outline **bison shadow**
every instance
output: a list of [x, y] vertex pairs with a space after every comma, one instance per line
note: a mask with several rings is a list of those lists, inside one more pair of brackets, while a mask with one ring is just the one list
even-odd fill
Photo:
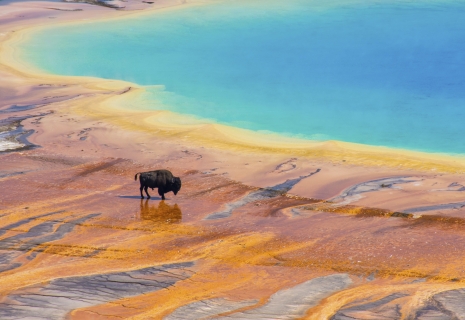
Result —
[[[141, 197], [139, 196], [123, 196], [122, 195], [118, 196], [119, 198], [128, 199], [141, 199]], [[160, 197], [152, 197], [149, 199], [154, 200], [162, 200], [162, 198]]]
[[168, 205], [165, 201], [160, 201], [157, 206], [153, 205], [149, 205], [149, 201], [141, 199], [140, 206], [140, 218], [143, 220], [148, 220], [160, 223], [172, 224], [176, 223], [180, 223], [182, 220], [182, 212], [177, 204], [172, 205]]

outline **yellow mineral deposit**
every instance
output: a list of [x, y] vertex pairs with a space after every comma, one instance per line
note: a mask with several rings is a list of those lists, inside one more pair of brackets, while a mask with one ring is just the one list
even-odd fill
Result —
[[[0, 153], [0, 318], [87, 319], [211, 319], [215, 318], [358, 319], [405, 319], [454, 316], [464, 318], [465, 280], [463, 265], [465, 245], [463, 189], [465, 180], [463, 159], [397, 151], [336, 142], [315, 143], [260, 134], [219, 125], [202, 124], [169, 112], [135, 111], [127, 108], [128, 101], [137, 100], [142, 88], [125, 82], [54, 76], [29, 71], [15, 59], [14, 45], [33, 28], [63, 21], [74, 22], [85, 19], [116, 18], [135, 13], [79, 3], [51, 2], [9, 2], [1, 5], [0, 65], [1, 111], [12, 105], [32, 105], [33, 109], [0, 113], [0, 131], [13, 118], [33, 133], [25, 138], [31, 143], [15, 151]], [[159, 197], [141, 201], [134, 173], [166, 167], [182, 179], [182, 189], [176, 197], [170, 192], [164, 202]], [[181, 5], [180, 1], [165, 0], [148, 10]], [[146, 3], [136, 1], [127, 5], [146, 9]], [[42, 105], [43, 97], [54, 97], [52, 102]]]

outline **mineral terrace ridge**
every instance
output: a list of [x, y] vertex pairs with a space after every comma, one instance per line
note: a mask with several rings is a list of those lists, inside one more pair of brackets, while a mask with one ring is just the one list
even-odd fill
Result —
[[[331, 141], [319, 143], [259, 134], [220, 125], [194, 123], [181, 126], [178, 115], [165, 111], [133, 111], [118, 107], [120, 99], [133, 99], [142, 89], [131, 83], [92, 78], [66, 77], [39, 73], [16, 59], [15, 46], [35, 28], [63, 23], [85, 23], [86, 19], [114, 19], [136, 15], [209, 3], [164, 0], [99, 3], [4, 1], [0, 2], [0, 314], [0, 319], [219, 319], [465, 319], [465, 277], [463, 265], [465, 248], [465, 163], [462, 158], [433, 155]], [[176, 197], [170, 192], [164, 202], [157, 197], [141, 200], [134, 173], [165, 168], [182, 179], [182, 188]]]

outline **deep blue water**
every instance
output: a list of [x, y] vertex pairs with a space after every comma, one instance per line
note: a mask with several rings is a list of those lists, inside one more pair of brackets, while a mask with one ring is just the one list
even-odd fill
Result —
[[291, 0], [286, 2], [232, 0], [227, 2], [170, 11], [137, 18], [101, 23], [90, 23], [42, 31], [22, 46], [24, 58], [45, 70], [56, 74], [94, 76], [131, 81], [141, 85], [165, 85], [165, 90], [149, 89], [146, 99], [162, 101], [163, 108], [253, 130], [265, 130], [317, 140], [330, 139], [423, 151], [465, 154], [465, 3], [457, 1], [367, 2], [363, 4], [342, 4], [329, 6], [322, 1]]

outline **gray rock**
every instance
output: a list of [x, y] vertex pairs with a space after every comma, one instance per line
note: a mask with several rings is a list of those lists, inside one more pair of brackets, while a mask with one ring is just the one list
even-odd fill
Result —
[[206, 217], [205, 220], [213, 220], [226, 218], [230, 216], [234, 210], [247, 204], [258, 200], [274, 198], [282, 195], [286, 193], [291, 190], [294, 186], [302, 180], [311, 176], [319, 172], [322, 169], [317, 169], [316, 171], [304, 176], [299, 177], [294, 179], [289, 179], [282, 183], [271, 187], [265, 188], [252, 192], [238, 200], [234, 202], [226, 204], [226, 209], [222, 211], [211, 214]]
[[211, 299], [198, 301], [188, 304], [177, 309], [171, 314], [164, 318], [164, 320], [172, 320], [195, 319], [200, 319], [209, 318], [213, 316], [216, 316], [222, 313], [229, 312], [242, 308], [256, 304], [259, 301], [253, 300], [241, 301], [237, 302], [221, 298], [217, 298], [215, 299]]
[[397, 299], [407, 296], [409, 294], [399, 293], [395, 293], [378, 300], [366, 303], [364, 303], [351, 307], [341, 309], [330, 319], [335, 320], [342, 320], [365, 319], [377, 319], [381, 320], [388, 319], [392, 319], [392, 320], [401, 318], [400, 310], [400, 306], [391, 302]]
[[282, 290], [272, 295], [266, 304], [257, 308], [236, 313], [223, 317], [216, 318], [218, 319], [295, 319], [303, 316], [309, 308], [316, 306], [320, 301], [334, 293], [346, 288], [353, 282], [347, 274], [335, 274], [317, 278], [305, 282], [291, 288]]
[[412, 177], [404, 176], [406, 177], [400, 177], [386, 178], [368, 181], [361, 183], [355, 185], [345, 190], [339, 195], [329, 200], [329, 201], [337, 203], [340, 205], [347, 204], [359, 199], [361, 194], [371, 192], [379, 191], [383, 189], [398, 189], [397, 185], [415, 182], [419, 180]]
[[438, 308], [443, 312], [452, 317], [449, 319], [465, 319], [465, 289], [459, 289], [457, 290], [452, 290], [443, 292], [435, 295], [433, 298], [434, 301], [438, 302]]
[[74, 309], [93, 306], [162, 289], [170, 287], [178, 281], [189, 277], [194, 273], [188, 268], [193, 266], [193, 262], [182, 263], [158, 266], [123, 272], [57, 279], [53, 280], [48, 284], [31, 286], [13, 292], [0, 303], [0, 319], [4, 320], [17, 319], [43, 319], [52, 320], [65, 319], [67, 314]]
[[434, 205], [429, 206], [425, 206], [410, 208], [403, 210], [404, 212], [409, 213], [416, 213], [432, 211], [443, 210], [448, 210], [459, 209], [465, 207], [465, 200], [464, 202], [450, 203]]
[[[45, 221], [31, 228], [26, 232], [9, 237], [0, 240], [0, 273], [20, 267], [22, 264], [15, 260], [19, 258], [26, 253], [31, 252], [27, 257], [29, 261], [35, 258], [41, 252], [46, 249], [41, 244], [61, 239], [75, 228], [76, 225], [99, 215], [100, 214], [91, 214], [66, 222], [58, 220]], [[64, 211], [57, 211], [36, 216], [24, 219], [6, 226], [0, 229], [0, 236], [5, 234], [9, 230], [13, 230], [34, 220], [63, 212]]]

